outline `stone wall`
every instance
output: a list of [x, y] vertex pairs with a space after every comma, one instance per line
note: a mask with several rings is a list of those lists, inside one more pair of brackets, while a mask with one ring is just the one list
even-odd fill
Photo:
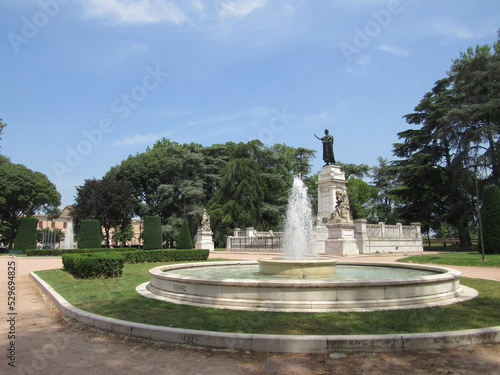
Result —
[[393, 225], [387, 225], [383, 222], [376, 224], [367, 224], [366, 220], [355, 220], [355, 237], [358, 243], [359, 253], [364, 254], [396, 252], [414, 252], [423, 251], [423, 244], [421, 232], [421, 223], [413, 223], [409, 226], [404, 226], [400, 223]]
[[283, 233], [270, 231], [266, 232], [256, 231], [253, 227], [249, 227], [244, 230], [237, 228], [234, 229], [234, 236], [228, 236], [226, 248], [229, 251], [247, 250], [248, 251], [281, 251], [283, 240]]

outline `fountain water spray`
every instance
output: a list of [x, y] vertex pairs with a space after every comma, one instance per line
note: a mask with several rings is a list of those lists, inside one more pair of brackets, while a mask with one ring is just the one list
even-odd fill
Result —
[[67, 229], [65, 236], [64, 243], [64, 248], [67, 249], [73, 249], [74, 247], [74, 239], [73, 226], [73, 222], [71, 219], [68, 224]]
[[308, 195], [307, 188], [300, 177], [295, 177], [293, 183], [292, 189], [289, 196], [286, 214], [283, 246], [285, 257], [296, 260], [300, 260], [306, 257], [313, 255], [314, 240], [312, 208]]

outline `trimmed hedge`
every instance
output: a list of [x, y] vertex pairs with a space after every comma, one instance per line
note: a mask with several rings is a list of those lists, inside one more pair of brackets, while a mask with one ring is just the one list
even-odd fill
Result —
[[208, 259], [209, 254], [209, 250], [198, 249], [170, 250], [165, 249], [165, 250], [138, 251], [124, 252], [120, 253], [125, 257], [125, 263], [135, 263], [158, 262], [190, 261], [203, 261]]
[[144, 250], [148, 250], [161, 249], [163, 242], [163, 238], [161, 226], [161, 218], [157, 216], [148, 216], [144, 219], [143, 242], [143, 246]]
[[140, 251], [108, 252], [62, 254], [64, 269], [72, 274], [76, 277], [83, 278], [110, 277], [116, 277], [121, 276], [124, 264], [152, 262], [196, 261], [208, 260], [209, 250], [190, 249], [182, 250], [162, 250]]
[[63, 254], [92, 253], [103, 252], [113, 252], [134, 251], [129, 248], [110, 248], [108, 249], [100, 247], [102, 248], [88, 249], [30, 249], [26, 250], [27, 256], [60, 256]]
[[125, 258], [119, 254], [94, 253], [82, 253], [78, 254], [63, 254], [62, 259], [65, 271], [66, 270], [76, 277], [83, 278], [97, 278], [101, 277], [108, 278], [121, 276], [122, 274], [125, 262]]
[[78, 241], [78, 249], [97, 248], [101, 246], [102, 240], [102, 236], [100, 224], [99, 220], [93, 219], [86, 219], [81, 221], [79, 234]]
[[[500, 254], [500, 188], [495, 185], [485, 186], [483, 191], [481, 212], [484, 249], [485, 254]], [[478, 248], [481, 249], [481, 242], [478, 243]]]
[[176, 248], [179, 249], [190, 249], [194, 248], [191, 235], [187, 221], [183, 221], [178, 237], [176, 244]]
[[24, 252], [28, 249], [36, 247], [37, 241], [37, 229], [38, 219], [31, 217], [24, 217], [21, 221], [14, 243], [14, 250], [20, 250]]

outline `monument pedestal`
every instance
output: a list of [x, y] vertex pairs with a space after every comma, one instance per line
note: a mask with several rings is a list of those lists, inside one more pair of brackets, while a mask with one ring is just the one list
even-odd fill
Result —
[[335, 211], [337, 202], [337, 193], [347, 193], [347, 184], [344, 173], [339, 165], [327, 165], [322, 167], [317, 183], [318, 187], [318, 211], [317, 224], [315, 228], [315, 236], [316, 240], [315, 251], [316, 253], [325, 254], [326, 248], [326, 242], [329, 236], [328, 221], [332, 213]]
[[342, 256], [358, 255], [359, 251], [357, 241], [355, 237], [355, 231], [356, 225], [352, 223], [329, 223], [325, 226], [328, 228], [328, 238], [325, 243], [325, 255]]
[[214, 243], [212, 239], [213, 232], [209, 231], [199, 231], [201, 232], [197, 232], [197, 240], [195, 244], [195, 249], [207, 249], [211, 251], [214, 251]]

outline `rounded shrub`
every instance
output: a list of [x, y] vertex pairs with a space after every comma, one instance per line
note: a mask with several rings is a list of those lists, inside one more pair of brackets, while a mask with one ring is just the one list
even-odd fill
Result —
[[178, 237], [176, 244], [176, 248], [179, 249], [190, 249], [194, 248], [191, 235], [187, 221], [183, 221]]
[[482, 227], [484, 246], [484, 250], [486, 254], [500, 254], [500, 187], [493, 185], [491, 186], [486, 186], [483, 191], [481, 216], [482, 222]]
[[81, 221], [79, 234], [78, 241], [78, 249], [101, 248], [102, 236], [101, 231], [100, 224], [99, 220], [93, 219], [86, 219]]
[[151, 250], [162, 249], [163, 238], [162, 234], [161, 223], [161, 218], [157, 216], [148, 216], [144, 219], [143, 242], [143, 250]]
[[24, 252], [28, 249], [32, 249], [36, 248], [37, 238], [37, 229], [38, 219], [31, 217], [24, 217], [21, 221], [20, 226], [18, 230], [16, 235], [14, 249], [17, 250], [21, 250]]

